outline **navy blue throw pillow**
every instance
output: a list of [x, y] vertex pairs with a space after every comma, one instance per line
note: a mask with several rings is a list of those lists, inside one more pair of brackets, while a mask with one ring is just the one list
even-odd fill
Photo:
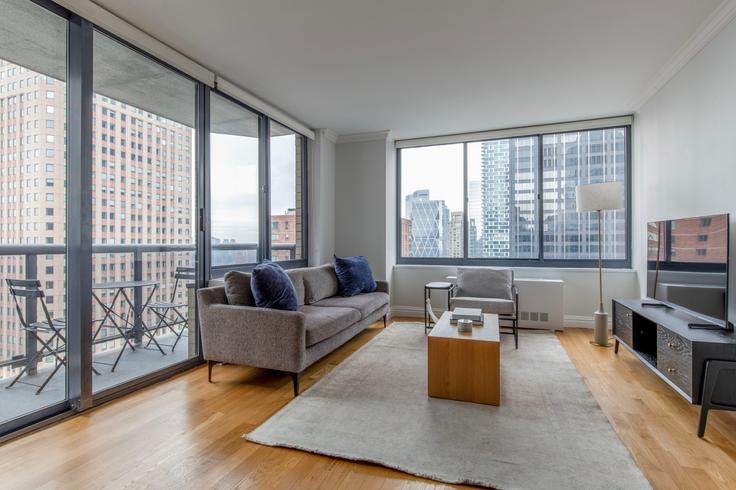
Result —
[[296, 311], [298, 308], [297, 296], [295, 288], [289, 277], [282, 267], [276, 263], [272, 262], [267, 262], [258, 265], [253, 270], [251, 276], [251, 288], [254, 298], [257, 307], [284, 310]]
[[377, 286], [372, 274], [370, 266], [368, 262], [364, 256], [348, 257], [339, 257], [334, 255], [334, 265], [339, 287], [339, 292], [341, 296], [354, 296], [358, 294], [371, 292], [375, 291]]

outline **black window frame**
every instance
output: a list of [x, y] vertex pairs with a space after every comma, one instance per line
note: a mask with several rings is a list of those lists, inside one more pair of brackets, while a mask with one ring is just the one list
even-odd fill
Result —
[[[95, 23], [49, 0], [26, 0], [58, 16], [67, 21], [67, 46], [66, 113], [67, 137], [66, 146], [67, 196], [80, 195], [81, 199], [68, 199], [66, 225], [66, 283], [76, 285], [66, 291], [67, 329], [67, 398], [10, 420], [0, 420], [0, 443], [89, 409], [175, 375], [203, 362], [199, 324], [195, 306], [195, 316], [198, 348], [195, 356], [104, 390], [92, 392], [92, 274], [93, 270], [92, 225], [93, 199], [92, 187], [93, 165], [92, 107], [94, 91], [92, 76], [93, 68], [93, 32], [98, 31], [113, 40], [195, 83], [195, 133], [193, 137], [196, 186], [196, 200], [193, 207], [197, 212], [194, 234], [196, 238], [196, 288], [206, 287], [212, 277], [218, 277], [218, 269], [233, 270], [250, 270], [258, 264], [236, 264], [213, 268], [211, 262], [210, 204], [211, 200], [209, 139], [210, 133], [210, 93], [214, 92], [259, 115], [265, 123], [260, 125], [259, 174], [268, 176], [270, 141], [268, 127], [272, 119], [264, 113], [208, 85]], [[308, 177], [309, 157], [312, 143], [309, 138], [285, 123], [273, 119], [296, 134], [303, 141], [301, 182], [302, 216], [302, 258], [278, 263], [285, 268], [307, 266], [309, 254], [309, 199]], [[270, 230], [259, 238], [259, 261], [270, 256]], [[270, 202], [267, 185], [263, 185], [265, 177], [259, 177], [260, 199]], [[268, 205], [259, 210], [262, 223], [269, 225], [270, 217]], [[18, 252], [12, 255], [29, 255], [22, 247], [37, 247], [33, 245], [18, 245]]]
[[[574, 129], [574, 121], [572, 127], [557, 131], [533, 131], [529, 133], [495, 138], [470, 138], [465, 140], [413, 146], [396, 149], [396, 264], [401, 265], [486, 266], [495, 267], [515, 267], [584, 268], [598, 268], [598, 259], [544, 259], [544, 236], [542, 218], [544, 214], [543, 184], [544, 176], [543, 140], [544, 136], [578, 132], [596, 131], [625, 128], [625, 158], [624, 169], [626, 238], [625, 239], [625, 259], [603, 259], [603, 267], [614, 269], [632, 269], [632, 151], [631, 142], [632, 124], [592, 126], [586, 125], [578, 129]], [[512, 139], [516, 138], [537, 138], [537, 157], [536, 202], [538, 253], [537, 258], [470, 258], [468, 251], [469, 226], [468, 217], [468, 143]], [[401, 153], [403, 149], [432, 146], [440, 146], [463, 143], [463, 258], [443, 257], [406, 257], [401, 255], [402, 237], [402, 172]]]
[[[271, 118], [262, 112], [218, 89], [206, 87], [208, 94], [207, 113], [207, 146], [205, 160], [205, 165], [208, 177], [211, 169], [209, 138], [210, 133], [209, 116], [209, 102], [210, 94], [215, 94], [255, 114], [259, 119], [259, 155], [258, 159], [259, 189], [259, 237], [257, 249], [257, 261], [250, 263], [241, 263], [218, 265], [211, 265], [208, 270], [207, 279], [220, 278], [229, 271], [249, 272], [264, 260], [270, 260], [271, 252], [270, 175], [270, 125], [273, 121], [295, 133], [297, 138], [301, 138], [303, 147], [301, 165], [302, 244], [301, 242], [302, 257], [299, 259], [277, 262], [285, 269], [304, 267], [308, 266], [308, 157], [311, 144], [309, 138], [286, 124]], [[209, 195], [206, 209], [201, 211], [206, 214], [205, 221], [211, 224], [211, 210]], [[208, 264], [211, 264], [211, 237], [208, 237], [207, 250]]]

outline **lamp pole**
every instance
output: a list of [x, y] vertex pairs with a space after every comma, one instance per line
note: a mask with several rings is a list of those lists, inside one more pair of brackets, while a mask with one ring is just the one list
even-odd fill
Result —
[[608, 340], [608, 316], [604, 308], [602, 284], [602, 249], [603, 245], [602, 226], [602, 210], [598, 208], [597, 212], [598, 228], [598, 259], [599, 281], [599, 308], [594, 314], [594, 340], [591, 340], [591, 344], [603, 347], [610, 347], [611, 345]]

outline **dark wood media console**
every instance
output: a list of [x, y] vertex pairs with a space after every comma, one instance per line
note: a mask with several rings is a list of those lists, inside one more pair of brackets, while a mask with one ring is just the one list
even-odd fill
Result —
[[[736, 335], [733, 331], [693, 329], [688, 327], [688, 323], [703, 323], [701, 319], [679, 309], [662, 306], [646, 306], [647, 301], [637, 300], [613, 300], [613, 332], [615, 340], [615, 352], [617, 353], [621, 343], [682, 396], [693, 404], [701, 404], [703, 380], [706, 360], [736, 360]], [[724, 390], [736, 391], [736, 383], [729, 383], [722, 386]], [[733, 397], [733, 393], [724, 393], [724, 396]]]

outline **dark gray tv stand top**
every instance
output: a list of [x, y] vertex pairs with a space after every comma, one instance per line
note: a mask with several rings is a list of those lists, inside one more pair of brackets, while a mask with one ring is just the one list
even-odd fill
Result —
[[616, 353], [621, 343], [676, 391], [691, 403], [700, 404], [705, 361], [713, 359], [736, 360], [736, 335], [733, 331], [690, 328], [691, 323], [704, 323], [703, 319], [677, 308], [658, 306], [644, 306], [657, 302], [646, 300], [617, 299], [613, 301], [613, 329]]

